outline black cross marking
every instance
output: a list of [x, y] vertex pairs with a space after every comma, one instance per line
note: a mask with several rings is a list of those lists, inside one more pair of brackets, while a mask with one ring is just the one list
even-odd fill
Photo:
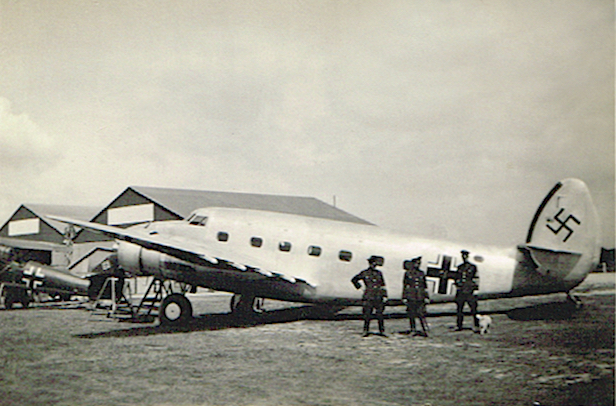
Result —
[[22, 281], [27, 285], [29, 289], [35, 290], [43, 285], [45, 279], [45, 275], [40, 267], [36, 267], [32, 266], [33, 267], [26, 267], [23, 272]]
[[[572, 220], [579, 225], [581, 223], [574, 215], [570, 215], [563, 221], [559, 216], [564, 212], [564, 208], [561, 208], [558, 212], [554, 217], [554, 220], [558, 222], [561, 225], [556, 229], [550, 226], [550, 223], [545, 225], [557, 236], [561, 230], [564, 229], [568, 231], [568, 233], [562, 242], [566, 242], [575, 231], [567, 225], [568, 220]], [[547, 220], [550, 221], [550, 219]]]
[[443, 254], [443, 258], [441, 263], [441, 257], [439, 254], [435, 263], [428, 263], [439, 266], [441, 267], [427, 267], [427, 275], [433, 277], [439, 278], [438, 293], [441, 294], [447, 294], [447, 285], [449, 279], [455, 279], [457, 275], [457, 272], [451, 270], [452, 261], [452, 257]]

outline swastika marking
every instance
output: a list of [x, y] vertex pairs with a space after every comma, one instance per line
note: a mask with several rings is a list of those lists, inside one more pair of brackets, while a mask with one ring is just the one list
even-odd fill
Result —
[[[570, 238], [574, 231], [567, 223], [571, 220], [579, 225], [582, 223], [574, 216], [570, 214], [564, 220], [559, 217], [564, 212], [565, 208], [561, 208], [558, 212], [554, 217], [554, 221], [559, 223], [559, 228], [553, 228], [550, 224], [546, 224], [547, 228], [549, 228], [555, 235], [559, 234], [561, 230], [565, 229], [568, 233], [563, 240], [564, 243]], [[550, 219], [547, 220], [550, 221]]]

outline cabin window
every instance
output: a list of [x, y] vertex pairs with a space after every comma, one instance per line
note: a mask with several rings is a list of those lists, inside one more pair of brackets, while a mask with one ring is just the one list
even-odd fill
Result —
[[290, 242], [286, 242], [286, 241], [284, 242], [280, 242], [279, 245], [279, 250], [284, 252], [288, 252], [291, 251], [291, 246], [292, 246]]
[[349, 251], [341, 250], [339, 253], [339, 259], [342, 261], [346, 262], [350, 262], [352, 259], [352, 253]]
[[202, 216], [196, 215], [195, 216], [190, 218], [189, 223], [190, 225], [205, 226], [208, 218], [206, 216]]
[[254, 247], [261, 247], [263, 243], [263, 239], [259, 237], [252, 237], [250, 240], [250, 244]]
[[227, 242], [229, 238], [229, 234], [226, 232], [221, 232], [223, 231], [219, 232], [218, 231], [217, 237], [218, 241], [223, 242]]
[[308, 255], [313, 256], [320, 256], [322, 251], [321, 247], [315, 246], [309, 246], [308, 249]]

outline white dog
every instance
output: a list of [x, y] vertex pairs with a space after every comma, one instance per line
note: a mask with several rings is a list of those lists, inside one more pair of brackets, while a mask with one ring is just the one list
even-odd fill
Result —
[[478, 314], [476, 317], [479, 323], [479, 331], [481, 335], [486, 334], [489, 332], [489, 328], [491, 327], [492, 320], [490, 316], [488, 315], [483, 315]]

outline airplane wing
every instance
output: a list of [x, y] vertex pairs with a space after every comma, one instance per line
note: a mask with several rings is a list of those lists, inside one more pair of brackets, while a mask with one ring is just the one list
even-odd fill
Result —
[[86, 222], [63, 217], [49, 215], [51, 219], [81, 227], [96, 232], [102, 233], [117, 240], [124, 241], [141, 246], [147, 249], [158, 251], [185, 261], [212, 268], [226, 268], [230, 266], [242, 272], [250, 271], [256, 272], [269, 278], [279, 278], [292, 283], [301, 282], [314, 286], [308, 281], [268, 269], [253, 258], [239, 255], [233, 251], [221, 249], [218, 245], [209, 244], [205, 241], [195, 243], [179, 237], [172, 237], [160, 235], [154, 231], [150, 232], [146, 229], [126, 229], [95, 223]]
[[15, 238], [0, 237], [0, 246], [29, 250], [61, 250], [67, 248], [64, 244], [41, 241], [33, 240], [23, 240]]

